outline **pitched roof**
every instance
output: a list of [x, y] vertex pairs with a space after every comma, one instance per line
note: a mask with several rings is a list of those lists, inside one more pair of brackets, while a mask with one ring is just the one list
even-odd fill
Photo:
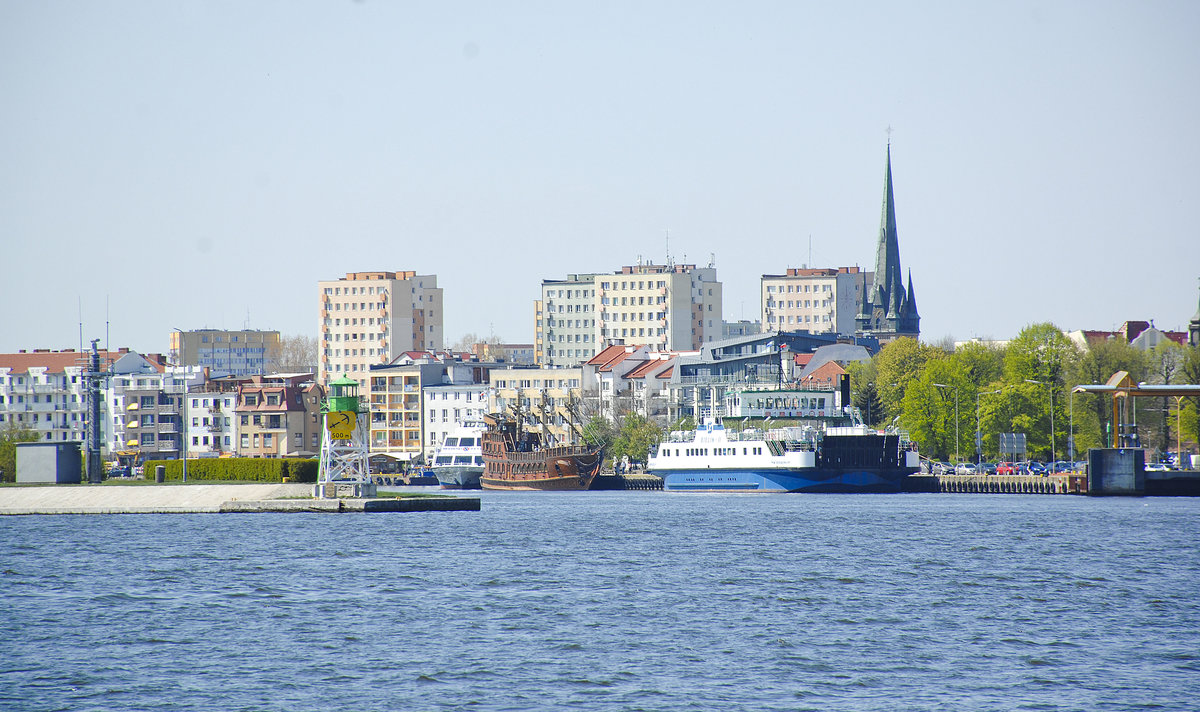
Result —
[[[0, 368], [10, 368], [12, 373], [27, 373], [30, 368], [46, 368], [48, 373], [63, 373], [67, 368], [86, 365], [91, 352], [72, 350], [59, 351], [41, 350], [4, 354], [0, 354]], [[117, 351], [98, 351], [102, 366], [129, 353], [129, 349], [123, 348]], [[157, 367], [162, 367], [147, 357]], [[151, 354], [160, 360], [161, 356]]]

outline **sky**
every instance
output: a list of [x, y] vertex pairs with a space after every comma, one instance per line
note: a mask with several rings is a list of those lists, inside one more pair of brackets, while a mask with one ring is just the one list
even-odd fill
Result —
[[1049, 321], [1064, 329], [1112, 329], [1134, 318], [1185, 331], [1200, 297], [1200, 2], [504, 2], [36, 2], [0, 0], [0, 350], [78, 348], [81, 339], [146, 352], [166, 352], [172, 329], [251, 328], [317, 336], [319, 281], [377, 269], [435, 274], [444, 292], [444, 328], [448, 346], [467, 333], [530, 344], [541, 281], [664, 259], [718, 268], [727, 320], [759, 318], [759, 278], [797, 266], [873, 268], [890, 139], [901, 267], [912, 275], [924, 340], [1013, 337], [1028, 324]]

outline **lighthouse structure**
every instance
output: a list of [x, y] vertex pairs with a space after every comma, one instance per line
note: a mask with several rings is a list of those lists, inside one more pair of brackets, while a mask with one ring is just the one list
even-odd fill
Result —
[[376, 485], [370, 480], [368, 458], [369, 411], [360, 400], [358, 393], [359, 383], [355, 380], [344, 376], [330, 383], [330, 393], [323, 401], [321, 409], [323, 424], [319, 474], [314, 496], [319, 498], [354, 497], [373, 497], [376, 493]]

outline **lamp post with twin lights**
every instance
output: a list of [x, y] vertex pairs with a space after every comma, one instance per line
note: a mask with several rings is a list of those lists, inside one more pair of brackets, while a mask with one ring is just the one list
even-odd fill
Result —
[[1054, 427], [1053, 392], [1053, 384], [1046, 382], [1030, 379], [1023, 379], [1028, 383], [1048, 386], [1050, 397], [1050, 427], [1051, 453], [1051, 468], [1056, 459]]
[[979, 411], [980, 407], [980, 396], [1001, 393], [1001, 389], [984, 392], [977, 392], [976, 397], [976, 434], [977, 466], [981, 466], [982, 462], [982, 442]]

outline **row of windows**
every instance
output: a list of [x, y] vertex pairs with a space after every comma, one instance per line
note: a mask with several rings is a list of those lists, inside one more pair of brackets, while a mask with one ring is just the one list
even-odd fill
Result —
[[[821, 315], [810, 317], [810, 315], [804, 315], [804, 317], [788, 315], [786, 321], [787, 324], [816, 323], [831, 323], [831, 318], [827, 315]], [[769, 315], [768, 320], [771, 323], [785, 323], [782, 316], [778, 317], [774, 315]]]
[[811, 285], [811, 290], [809, 285], [803, 285], [803, 290], [800, 289], [801, 285], [790, 285], [789, 283], [785, 291], [782, 285], [767, 285], [766, 290], [769, 293], [793, 293], [793, 286], [795, 286], [795, 293], [826, 292], [832, 292], [832, 285], [826, 284]]
[[621, 290], [665, 288], [667, 285], [665, 281], [644, 280], [628, 281], [623, 280], [619, 282], [601, 282], [601, 288], [606, 290], [611, 288]]
[[[7, 398], [7, 404], [24, 404], [25, 395], [9, 395]], [[31, 403], [36, 403], [43, 402], [40, 400], [41, 396], [35, 394], [30, 396]], [[79, 403], [79, 398], [78, 394], [71, 394], [69, 403]], [[43, 397], [45, 403], [53, 403], [53, 395], [48, 394]], [[60, 403], [68, 403], [66, 394], [60, 394]], [[5, 396], [0, 395], [0, 404], [5, 403]]]
[[833, 300], [786, 300], [786, 307], [784, 306], [785, 300], [776, 301], [769, 298], [766, 305], [769, 309], [778, 306], [779, 308], [810, 308], [815, 307], [819, 308], [833, 306]]
[[345, 288], [339, 287], [325, 287], [324, 294], [332, 296], [342, 296], [343, 294], [348, 296], [367, 295], [377, 295], [387, 296], [387, 287], [377, 287], [373, 286], [367, 287], [350, 286]]
[[620, 297], [619, 304], [617, 298], [602, 297], [601, 301], [602, 305], [625, 306], [631, 306], [651, 304], [666, 304], [666, 298], [662, 296], [656, 297]]

